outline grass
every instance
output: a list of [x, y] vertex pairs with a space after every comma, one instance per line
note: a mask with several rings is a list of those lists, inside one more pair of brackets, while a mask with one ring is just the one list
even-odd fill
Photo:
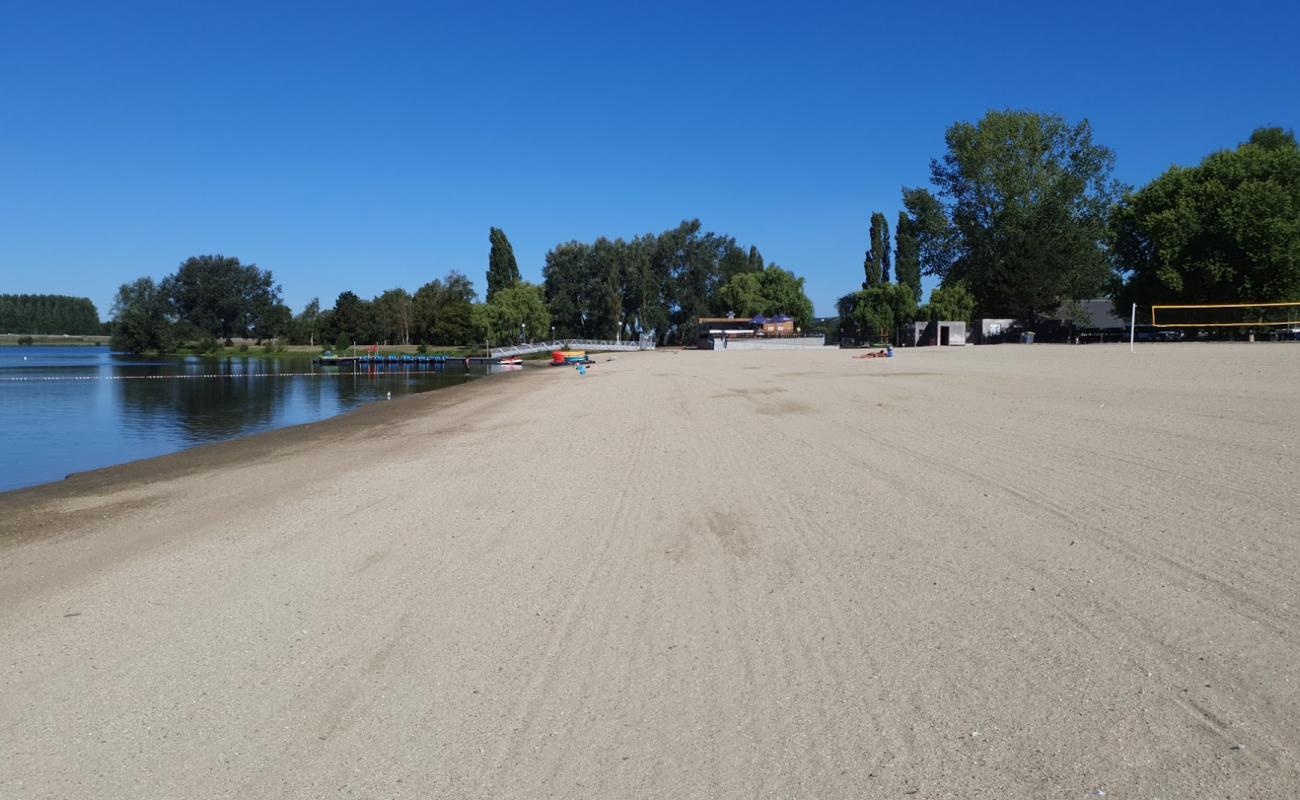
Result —
[[[0, 346], [64, 346], [103, 346], [107, 345], [109, 337], [100, 335], [50, 335], [0, 334]], [[25, 340], [32, 339], [30, 344]]]

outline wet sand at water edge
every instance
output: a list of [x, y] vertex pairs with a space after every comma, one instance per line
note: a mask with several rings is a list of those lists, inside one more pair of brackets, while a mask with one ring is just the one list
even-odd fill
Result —
[[0, 498], [0, 798], [280, 797], [535, 798], [737, 797], [1296, 798], [1300, 782], [1300, 344], [1051, 346], [901, 350], [893, 360], [852, 360], [850, 352], [643, 352], [600, 361], [587, 376], [547, 368], [367, 407], [345, 417], [84, 475]]

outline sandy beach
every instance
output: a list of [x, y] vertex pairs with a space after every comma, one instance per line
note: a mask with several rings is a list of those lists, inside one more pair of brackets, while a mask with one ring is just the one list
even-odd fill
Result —
[[345, 417], [92, 473], [0, 498], [0, 798], [848, 798], [853, 797], [1066, 798], [1297, 798], [1300, 782], [1300, 344], [1052, 346], [902, 350], [894, 360], [853, 360], [848, 352], [643, 352], [600, 361], [587, 376], [549, 368], [370, 406]]

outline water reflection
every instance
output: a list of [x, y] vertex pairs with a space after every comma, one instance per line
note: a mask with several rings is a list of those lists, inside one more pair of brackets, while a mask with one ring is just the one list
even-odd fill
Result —
[[220, 360], [193, 358], [148, 359], [113, 356], [101, 348], [42, 348], [4, 348], [0, 353], [0, 491], [63, 478], [66, 474], [166, 453], [209, 442], [326, 418], [375, 400], [463, 383], [501, 368], [465, 367], [461, 362], [435, 367], [410, 368], [393, 365], [358, 373], [314, 368], [308, 358], [233, 357]]

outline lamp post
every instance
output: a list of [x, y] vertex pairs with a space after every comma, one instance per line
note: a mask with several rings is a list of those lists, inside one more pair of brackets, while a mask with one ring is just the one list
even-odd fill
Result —
[[526, 342], [526, 323], [521, 323], [521, 340], [520, 338], [521, 343]]

